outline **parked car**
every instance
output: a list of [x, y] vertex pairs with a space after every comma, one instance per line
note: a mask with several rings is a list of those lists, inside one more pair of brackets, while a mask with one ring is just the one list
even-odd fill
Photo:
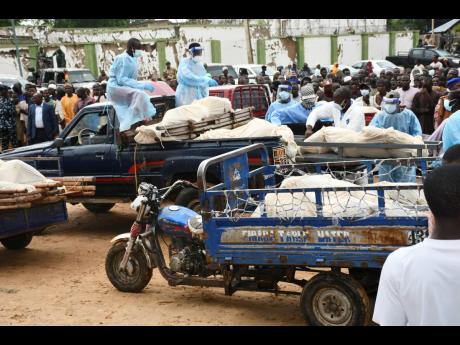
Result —
[[[178, 179], [185, 179], [195, 183], [197, 169], [202, 160], [255, 143], [262, 143], [268, 148], [271, 156], [273, 148], [283, 146], [279, 137], [242, 138], [226, 139], [169, 141], [153, 144], [138, 144], [127, 141], [119, 131], [119, 124], [115, 109], [110, 102], [92, 104], [80, 110], [55, 141], [50, 141], [9, 150], [0, 154], [0, 158], [39, 157], [59, 157], [60, 176], [95, 176], [96, 196], [67, 198], [68, 203], [80, 203], [91, 212], [100, 213], [109, 211], [116, 203], [129, 202], [137, 196], [137, 184], [143, 182], [151, 183], [159, 187], [169, 186]], [[198, 201], [198, 192], [194, 189], [181, 192], [175, 200], [178, 205], [188, 206], [193, 200]], [[161, 96], [162, 92], [158, 86], [155, 91], [160, 94], [151, 96], [151, 101], [157, 109], [157, 119], [162, 117], [158, 105], [166, 103], [175, 96]], [[52, 169], [56, 170], [56, 166], [42, 160], [36, 160], [35, 167], [43, 173]], [[243, 92], [241, 96], [251, 96], [263, 91], [260, 85], [254, 86], [245, 85], [251, 92]], [[218, 169], [209, 173], [212, 183], [221, 183], [220, 173]], [[261, 103], [264, 104], [265, 100], [259, 97]], [[260, 162], [254, 162], [254, 166], [260, 165]], [[246, 98], [238, 98], [244, 103]]]
[[[255, 84], [256, 82], [256, 78], [262, 71], [262, 64], [246, 64], [242, 65], [233, 65], [234, 68], [238, 74], [239, 76], [243, 73], [247, 74], [249, 78], [249, 82]], [[267, 66], [266, 73], [270, 78], [271, 81], [273, 81], [273, 76], [277, 71], [276, 69], [270, 66]]]
[[22, 86], [23, 91], [25, 91], [25, 88], [24, 88], [26, 84], [30, 84], [30, 82], [23, 78], [19, 76], [11, 74], [0, 74], [0, 83], [6, 85], [11, 88], [15, 83], [20, 82]]
[[431, 63], [434, 56], [447, 59], [448, 66], [456, 68], [460, 67], [460, 55], [453, 54], [448, 52], [444, 50], [438, 49], [432, 46], [417, 48], [410, 49], [408, 53], [404, 52], [400, 52], [394, 56], [387, 56], [386, 60], [403, 67], [413, 67], [416, 63], [417, 60], [420, 60], [422, 64], [427, 65]]
[[74, 88], [85, 87], [91, 89], [94, 84], [97, 83], [96, 79], [89, 69], [73, 68], [48, 68], [40, 70], [38, 84], [43, 87], [43, 86], [47, 86], [50, 80], [54, 80], [57, 85], [63, 85], [67, 81], [73, 84]]
[[232, 65], [223, 64], [211, 63], [210, 63], [205, 66], [208, 73], [210, 73], [213, 78], [219, 76], [223, 73], [222, 68], [227, 66], [228, 70], [228, 75], [233, 77], [236, 85], [238, 81], [238, 75]]
[[209, 88], [209, 95], [226, 98], [230, 100], [234, 109], [242, 109], [248, 107], [254, 107], [253, 116], [257, 117], [264, 118], [267, 111], [271, 103], [271, 97], [267, 85], [263, 84], [250, 84], [248, 85], [230, 85], [218, 86]]
[[373, 73], [377, 74], [377, 77], [381, 72], [382, 70], [387, 71], [392, 71], [392, 72], [396, 69], [400, 69], [401, 73], [404, 72], [404, 68], [400, 67], [389, 61], [385, 60], [362, 60], [352, 65], [352, 67], [358, 70], [363, 69], [365, 69], [368, 62], [370, 61], [372, 64], [373, 69]]

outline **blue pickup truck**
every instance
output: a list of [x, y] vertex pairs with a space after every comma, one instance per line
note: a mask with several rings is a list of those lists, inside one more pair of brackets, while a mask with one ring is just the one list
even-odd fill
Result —
[[[263, 143], [272, 155], [272, 148], [282, 146], [280, 137], [268, 137], [196, 141], [190, 140], [144, 145], [125, 142], [119, 132], [119, 123], [114, 109], [110, 102], [93, 104], [82, 109], [60, 135], [53, 141], [23, 147], [8, 151], [0, 155], [0, 159], [4, 158], [43, 157], [59, 157], [59, 176], [93, 176], [96, 180], [96, 196], [67, 198], [70, 203], [82, 203], [85, 208], [95, 213], [108, 212], [116, 203], [128, 202], [136, 197], [138, 184], [145, 181], [160, 187], [168, 186], [178, 179], [186, 179], [194, 183], [198, 166], [203, 160], [255, 143]], [[199, 205], [197, 190], [186, 189], [175, 195], [174, 200], [178, 204], [194, 208], [192, 204]], [[36, 160], [35, 167], [49, 177], [54, 175], [47, 172], [57, 169], [48, 161]], [[221, 173], [218, 168], [209, 172], [208, 181], [216, 184], [221, 182]], [[159, 109], [162, 103], [161, 99], [153, 97], [151, 102]], [[251, 166], [257, 166], [262, 163], [255, 158], [250, 158]]]

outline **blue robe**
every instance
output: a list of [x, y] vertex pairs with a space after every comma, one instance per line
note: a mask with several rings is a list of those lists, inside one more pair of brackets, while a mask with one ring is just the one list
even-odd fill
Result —
[[444, 127], [442, 138], [443, 144], [443, 151], [445, 152], [452, 146], [460, 143], [460, 110], [458, 110], [452, 114], [446, 121], [447, 121]]
[[303, 106], [301, 102], [293, 101], [294, 104], [286, 108], [281, 109], [277, 110], [272, 114], [270, 122], [277, 125], [290, 124], [302, 123], [306, 123], [308, 117], [312, 110], [321, 105], [321, 104], [316, 103], [312, 108], [308, 109]]
[[152, 92], [154, 88], [151, 82], [141, 82], [137, 81], [137, 59], [125, 52], [116, 56], [112, 65], [109, 71], [109, 79], [107, 85], [107, 92], [108, 100], [111, 101], [115, 110], [120, 123], [120, 131], [126, 131], [135, 123], [145, 120], [151, 119], [156, 113], [156, 109], [150, 101], [150, 98], [144, 90], [150, 87]]
[[286, 103], [282, 103], [278, 100], [270, 104], [265, 116], [265, 120], [271, 122], [271, 117], [275, 111], [294, 105], [295, 103], [296, 102], [291, 99]]
[[[393, 114], [389, 114], [384, 111], [378, 112], [373, 118], [369, 125], [379, 128], [388, 128], [393, 127], [394, 129], [413, 136], [422, 136], [422, 131], [421, 126], [419, 121], [415, 114], [410, 110], [406, 108], [399, 113]], [[391, 164], [382, 164], [379, 169], [379, 181], [398, 182], [407, 182], [416, 183], [416, 166], [406, 166], [396, 167]]]
[[203, 64], [200, 62], [193, 61], [191, 57], [183, 58], [180, 63], [178, 68], [177, 79], [178, 85], [176, 91], [176, 107], [190, 104], [195, 100], [204, 98], [209, 96], [209, 78]]

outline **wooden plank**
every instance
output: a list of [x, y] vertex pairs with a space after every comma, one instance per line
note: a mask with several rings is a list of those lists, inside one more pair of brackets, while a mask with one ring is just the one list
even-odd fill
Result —
[[69, 182], [96, 182], [96, 177], [92, 176], [65, 176], [63, 177], [52, 177], [50, 178], [56, 181]]
[[66, 186], [66, 190], [73, 191], [96, 191], [96, 186], [77, 186], [71, 187]]
[[23, 203], [19, 204], [11, 205], [0, 206], [0, 210], [14, 209], [31, 208], [32, 204], [30, 203]]
[[27, 189], [25, 188], [12, 188], [10, 189], [0, 189], [0, 194], [6, 194], [19, 193], [23, 193], [27, 192]]

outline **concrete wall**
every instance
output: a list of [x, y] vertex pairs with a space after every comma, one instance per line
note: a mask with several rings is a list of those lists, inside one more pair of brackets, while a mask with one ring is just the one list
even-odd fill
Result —
[[383, 59], [388, 56], [389, 50], [389, 34], [385, 33], [386, 34], [379, 34], [369, 35], [368, 52], [368, 59]]
[[396, 53], [401, 52], [406, 52], [410, 50], [413, 46], [413, 32], [405, 32], [401, 33], [397, 33], [395, 39], [395, 51]]
[[[349, 65], [353, 64], [357, 61], [361, 60], [361, 35], [349, 35], [345, 36], [338, 36], [337, 40], [338, 64], [344, 64]], [[335, 61], [331, 62], [335, 64]]]
[[321, 36], [317, 37], [308, 37], [304, 38], [304, 51], [305, 61], [312, 67], [316, 66], [317, 64], [326, 65], [332, 64], [330, 60], [331, 54], [331, 45], [329, 36]]
[[[246, 39], [243, 21], [230, 21], [224, 20], [224, 24], [213, 24], [205, 23], [200, 26], [187, 24], [149, 25], [142, 27], [95, 29], [52, 30], [34, 27], [17, 27], [17, 33], [25, 40], [20, 44], [22, 55], [27, 54], [27, 48], [41, 44], [49, 57], [59, 46], [66, 54], [67, 67], [86, 67], [93, 66], [97, 73], [101, 70], [108, 71], [115, 56], [123, 52], [127, 41], [131, 37], [137, 37], [142, 41], [145, 52], [140, 62], [139, 77], [159, 76], [165, 61], [170, 61], [175, 68], [191, 42], [198, 42], [204, 46], [203, 61], [210, 63], [219, 58], [222, 64], [243, 64], [248, 62]], [[337, 46], [337, 59], [339, 63], [350, 64], [361, 59], [363, 52], [361, 32], [371, 32], [368, 36], [368, 57], [375, 59], [383, 59], [388, 55], [392, 46], [395, 51], [411, 49], [413, 43], [412, 32], [402, 33], [396, 32], [391, 35], [383, 31], [387, 20], [375, 19], [301, 19], [283, 20], [272, 19], [268, 20], [251, 20], [250, 33], [254, 64], [263, 61], [272, 66], [291, 64], [298, 59], [298, 55], [311, 65], [330, 65], [335, 52], [331, 52], [331, 46]], [[14, 46], [7, 32], [4, 40], [0, 34], [0, 72], [18, 74], [15, 59]], [[35, 63], [31, 60], [23, 60], [26, 66]]]

